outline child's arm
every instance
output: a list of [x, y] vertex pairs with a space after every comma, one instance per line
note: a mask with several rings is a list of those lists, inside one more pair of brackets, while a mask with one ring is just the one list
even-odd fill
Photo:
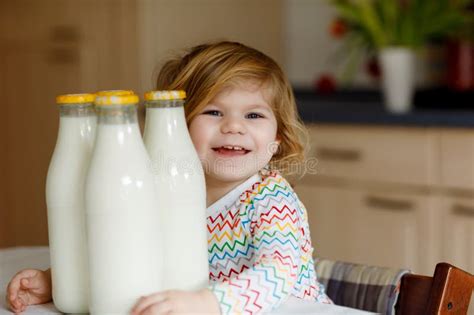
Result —
[[26, 269], [19, 272], [15, 275], [7, 286], [6, 299], [7, 304], [11, 310], [17, 313], [25, 311], [28, 305], [41, 304], [49, 302], [52, 300], [51, 276], [50, 269], [45, 271], [34, 269]]

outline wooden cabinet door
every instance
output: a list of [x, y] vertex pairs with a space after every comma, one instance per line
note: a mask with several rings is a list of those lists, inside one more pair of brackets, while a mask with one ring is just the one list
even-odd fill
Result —
[[361, 209], [361, 215], [355, 219], [360, 229], [357, 233], [356, 237], [360, 251], [355, 260], [365, 263], [397, 268], [407, 268], [416, 273], [432, 275], [439, 255], [439, 250], [437, 245], [438, 237], [436, 226], [438, 218], [436, 211], [437, 207], [437, 198], [433, 197], [389, 192], [373, 192], [364, 192], [359, 195], [358, 203]]
[[328, 176], [337, 178], [385, 183], [424, 185], [431, 185], [439, 182], [437, 153], [438, 154], [439, 137], [437, 133], [425, 129], [417, 128], [387, 127], [314, 125], [310, 126], [311, 146], [309, 156], [318, 159], [318, 173]]
[[441, 133], [441, 148], [440, 153], [441, 157], [441, 183], [444, 187], [463, 189], [474, 189], [474, 132], [471, 130], [443, 130]]
[[452, 264], [474, 274], [474, 198], [467, 198], [455, 197], [449, 198], [447, 197], [443, 199], [441, 212], [440, 230], [442, 233], [442, 260]]
[[354, 258], [357, 257], [357, 243], [354, 237], [359, 229], [356, 225], [356, 219], [360, 214], [360, 208], [357, 207], [358, 193], [353, 191], [327, 187], [308, 185], [300, 185], [295, 187], [297, 193], [307, 209], [312, 242], [315, 249], [314, 256], [336, 260], [354, 262]]
[[367, 192], [354, 189], [303, 185], [295, 189], [308, 210], [312, 239], [315, 249], [315, 255], [332, 259], [364, 264], [397, 268], [408, 268], [417, 273], [432, 274], [438, 255], [436, 247], [436, 232], [435, 223], [437, 219], [434, 210], [436, 204], [434, 199], [430, 197], [381, 192]]
[[11, 49], [2, 50], [0, 58], [3, 62], [0, 78], [7, 92], [4, 100], [4, 132], [1, 136], [5, 142], [5, 151], [1, 153], [3, 161], [4, 176], [2, 180], [1, 189], [5, 192], [3, 213], [5, 221], [1, 222], [5, 234], [3, 240], [4, 245], [8, 246], [21, 245], [47, 245], [47, 226], [45, 200], [45, 181], [50, 158], [54, 148], [59, 117], [55, 104], [54, 97], [62, 91], [73, 90], [75, 85], [78, 81], [74, 79], [74, 74], [78, 74], [78, 67], [76, 63], [58, 65], [50, 62], [48, 58], [50, 51], [47, 47], [38, 47], [30, 50], [22, 49], [15, 50]]

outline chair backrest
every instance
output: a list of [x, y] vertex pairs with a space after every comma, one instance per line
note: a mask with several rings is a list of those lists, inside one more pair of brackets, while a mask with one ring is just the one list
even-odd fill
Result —
[[408, 270], [387, 268], [336, 261], [325, 259], [316, 259], [316, 271], [318, 276], [318, 280], [326, 287], [326, 292], [335, 304], [348, 307], [389, 315], [394, 314], [394, 306], [397, 299], [400, 281], [403, 275], [409, 272]]
[[433, 277], [422, 276], [411, 274], [407, 274], [402, 277], [400, 292], [396, 308], [396, 315], [422, 315], [467, 314], [470, 300], [474, 287], [474, 276], [469, 273], [447, 263], [439, 263], [436, 267]]

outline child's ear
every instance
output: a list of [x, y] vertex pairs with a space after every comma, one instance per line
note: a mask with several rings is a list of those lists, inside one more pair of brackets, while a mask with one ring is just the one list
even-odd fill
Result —
[[281, 142], [277, 137], [274, 142], [273, 140], [269, 145], [269, 150], [273, 155], [276, 154], [279, 150], [280, 144]]
[[275, 141], [279, 146], [281, 143], [281, 137], [279, 136], [277, 136]]

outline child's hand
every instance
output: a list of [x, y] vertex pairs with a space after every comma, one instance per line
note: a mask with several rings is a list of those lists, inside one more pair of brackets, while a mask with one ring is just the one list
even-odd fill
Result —
[[220, 314], [220, 310], [218, 302], [214, 295], [211, 291], [206, 289], [198, 291], [165, 291], [149, 295], [141, 298], [132, 310], [131, 315], [148, 315], [171, 314]]
[[6, 299], [7, 304], [13, 312], [18, 313], [25, 311], [28, 305], [41, 304], [51, 301], [52, 297], [51, 276], [49, 269], [45, 271], [34, 269], [26, 269], [19, 272], [15, 275], [7, 286]]

